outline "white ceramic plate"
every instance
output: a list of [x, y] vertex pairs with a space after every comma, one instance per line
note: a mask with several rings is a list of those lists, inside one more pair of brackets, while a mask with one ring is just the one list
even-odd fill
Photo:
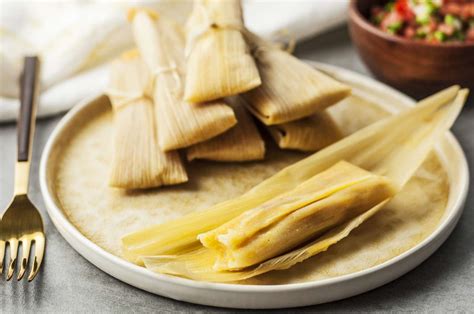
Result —
[[[153, 293], [179, 300], [206, 305], [239, 308], [278, 308], [303, 306], [333, 301], [359, 294], [380, 286], [399, 277], [414, 268], [427, 258], [444, 242], [455, 226], [461, 214], [468, 189], [468, 166], [463, 152], [454, 136], [450, 132], [441, 140], [436, 149], [450, 180], [450, 192], [445, 215], [439, 225], [431, 235], [414, 247], [394, 258], [369, 269], [334, 278], [310, 282], [280, 285], [244, 285], [198, 282], [186, 279], [153, 273], [143, 268], [130, 263], [105, 251], [82, 235], [67, 218], [56, 201], [49, 186], [48, 168], [52, 166], [50, 161], [52, 152], [62, 131], [70, 124], [74, 116], [89, 105], [90, 100], [78, 105], [65, 116], [55, 129], [45, 147], [40, 166], [40, 183], [47, 210], [55, 226], [72, 247], [92, 263], [110, 275], [131, 285]], [[385, 85], [363, 76], [337, 67], [314, 63], [315, 66], [329, 73], [333, 76], [352, 85], [371, 90], [375, 103], [378, 97], [389, 96], [398, 102], [384, 109], [394, 112], [412, 105], [415, 101]]]

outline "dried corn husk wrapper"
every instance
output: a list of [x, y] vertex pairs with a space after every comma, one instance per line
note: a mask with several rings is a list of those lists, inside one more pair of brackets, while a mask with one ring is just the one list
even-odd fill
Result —
[[298, 120], [276, 125], [267, 126], [268, 130], [280, 148], [285, 149], [293, 149], [303, 151], [316, 151], [336, 142], [342, 138], [342, 133], [328, 112], [322, 111], [323, 112], [316, 113], [309, 117]]
[[186, 26], [186, 55], [187, 53], [185, 100], [192, 102], [203, 102], [241, 93], [259, 86], [261, 82], [257, 67], [242, 33], [243, 29], [242, 9], [239, 0], [195, 0], [193, 10]]
[[[329, 181], [329, 185], [336, 183], [343, 186], [333, 186], [331, 191], [326, 191], [327, 185], [305, 195], [305, 189], [314, 187], [318, 180], [314, 182], [310, 179], [290, 192], [261, 205], [255, 209], [244, 211], [240, 216], [215, 230], [199, 236], [206, 247], [179, 254], [159, 256], [143, 257], [144, 264], [154, 271], [192, 278], [197, 280], [220, 281], [240, 281], [272, 270], [286, 269], [322, 251], [349, 235], [351, 231], [383, 207], [395, 193], [402, 188], [429, 153], [435, 142], [454, 122], [461, 110], [467, 96], [467, 91], [454, 87], [425, 100], [419, 107], [411, 109], [392, 118], [385, 119], [353, 134], [344, 140], [280, 172], [277, 177], [284, 173], [288, 180], [296, 166], [306, 165], [306, 173], [322, 167], [327, 170], [319, 170], [315, 176], [337, 177], [339, 173], [348, 173], [352, 180]], [[333, 156], [338, 154], [330, 148], [336, 148], [339, 154], [350, 154], [347, 158], [365, 168], [371, 169], [372, 173], [366, 173], [346, 163], [340, 163], [328, 168], [327, 164], [334, 164]], [[327, 226], [329, 231], [305, 245], [305, 236], [312, 232], [323, 232], [327, 220], [334, 220], [334, 226]], [[338, 225], [335, 220], [344, 218], [340, 217], [341, 211], [348, 215], [356, 213], [354, 217]], [[330, 194], [293, 212], [294, 208], [326, 193]], [[349, 145], [349, 141], [357, 142], [364, 152], [356, 157], [358, 149]], [[287, 248], [300, 244], [305, 246], [283, 253], [285, 249], [281, 247], [282, 243]], [[379, 134], [380, 130], [396, 133], [393, 137]], [[325, 151], [330, 153], [325, 161]], [[374, 150], [380, 153], [374, 157]], [[255, 191], [260, 185], [249, 192]], [[366, 157], [371, 153], [371, 158]]]
[[133, 26], [135, 41], [150, 71], [154, 75], [153, 82], [153, 97], [155, 104], [156, 123], [158, 128], [158, 141], [162, 150], [168, 151], [190, 146], [197, 143], [204, 141], [224, 132], [236, 124], [237, 120], [231, 108], [220, 100], [204, 104], [190, 103], [183, 100], [184, 84], [184, 35], [178, 25], [167, 19], [147, 10], [132, 10], [130, 16]]
[[266, 125], [280, 124], [306, 117], [323, 110], [333, 105], [348, 96], [351, 91], [350, 87], [343, 84], [324, 74], [307, 64], [252, 33], [247, 31], [246, 35], [254, 52], [262, 82], [260, 86], [241, 95], [247, 100], [249, 110]]
[[187, 160], [202, 159], [221, 161], [240, 161], [262, 160], [265, 154], [265, 144], [251, 116], [247, 112], [242, 103], [242, 100], [237, 97], [228, 100], [234, 110], [238, 121], [237, 125], [220, 135], [205, 142], [194, 145], [187, 149]]
[[151, 100], [147, 95], [147, 86], [149, 82], [149, 74], [145, 65], [136, 51], [125, 54], [111, 65], [109, 89], [108, 87], [107, 93], [113, 106], [115, 131], [114, 136], [114, 151], [109, 182], [111, 186], [129, 189], [148, 188], [181, 183], [187, 181], [187, 175], [177, 152], [164, 153], [160, 151], [157, 140], [155, 123], [153, 117], [153, 105]]
[[[129, 257], [137, 258], [144, 256], [171, 254], [178, 254], [184, 249], [197, 244], [196, 236], [216, 228], [248, 210], [256, 207], [267, 201], [293, 189], [298, 185], [342, 160], [344, 160], [375, 174], [385, 176], [397, 187], [402, 187], [430, 152], [435, 142], [452, 124], [462, 108], [467, 94], [466, 90], [459, 90], [459, 86], [453, 86], [421, 101], [415, 107], [402, 112], [395, 116], [389, 117], [364, 128], [312, 155], [284, 169], [256, 186], [240, 197], [218, 204], [205, 211], [196, 212], [167, 223], [150, 227], [127, 235], [122, 239], [123, 249]], [[358, 225], [362, 220], [356, 217], [353, 224], [352, 220], [348, 226]], [[333, 239], [341, 239], [341, 234], [337, 233]], [[309, 252], [318, 252], [310, 247]], [[349, 232], [343, 228], [342, 232]]]

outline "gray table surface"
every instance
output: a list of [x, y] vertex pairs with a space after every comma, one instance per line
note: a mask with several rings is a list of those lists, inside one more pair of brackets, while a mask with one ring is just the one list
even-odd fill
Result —
[[[151, 312], [223, 312], [229, 310], [196, 305], [176, 301], [148, 293], [128, 285], [106, 274], [91, 264], [81, 256], [63, 239], [47, 216], [38, 183], [38, 170], [41, 153], [49, 135], [61, 117], [57, 116], [40, 120], [37, 124], [31, 173], [30, 195], [32, 200], [40, 209], [45, 219], [47, 235], [47, 252], [41, 273], [33, 283], [0, 281], [0, 313], [21, 312]], [[361, 295], [340, 301], [322, 305], [300, 308], [300, 311], [311, 312], [315, 311], [342, 312], [390, 311], [443, 312], [449, 311], [464, 312], [474, 312], [474, 188], [471, 184], [465, 209], [458, 225], [449, 238], [436, 253], [414, 270], [387, 285]], [[300, 57], [336, 65], [369, 75], [351, 43], [346, 29], [343, 27], [303, 43], [297, 49], [296, 54]], [[6, 206], [13, 191], [13, 168], [16, 155], [16, 146], [15, 124], [0, 125], [0, 209]], [[460, 142], [467, 156], [471, 170], [474, 162], [474, 102], [472, 98], [455, 124], [453, 131]], [[295, 310], [281, 310], [281, 312], [292, 312]], [[471, 172], [471, 183], [474, 178]]]

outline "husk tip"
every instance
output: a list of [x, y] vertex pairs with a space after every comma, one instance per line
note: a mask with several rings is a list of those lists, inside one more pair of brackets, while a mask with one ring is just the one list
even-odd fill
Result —
[[459, 93], [463, 96], [467, 98], [468, 94], [469, 96], [470, 90], [467, 88], [464, 88], [460, 89], [458, 93]]

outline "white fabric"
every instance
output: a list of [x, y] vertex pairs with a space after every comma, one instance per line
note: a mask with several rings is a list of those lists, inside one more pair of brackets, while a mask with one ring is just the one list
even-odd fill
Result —
[[[21, 69], [23, 55], [36, 54], [42, 58], [41, 81], [42, 93], [40, 99], [38, 115], [45, 116], [65, 111], [84, 98], [104, 90], [107, 83], [107, 63], [114, 56], [133, 45], [131, 30], [126, 18], [127, 7], [147, 5], [181, 22], [185, 20], [191, 9], [191, 2], [186, 0], [129, 1], [83, 0], [60, 1], [0, 0], [0, 121], [8, 121], [16, 119], [19, 106], [18, 98], [18, 79]], [[280, 30], [288, 31], [297, 40], [305, 39], [327, 30], [345, 21], [347, 0], [244, 0], [244, 18], [249, 29], [269, 39]]]

